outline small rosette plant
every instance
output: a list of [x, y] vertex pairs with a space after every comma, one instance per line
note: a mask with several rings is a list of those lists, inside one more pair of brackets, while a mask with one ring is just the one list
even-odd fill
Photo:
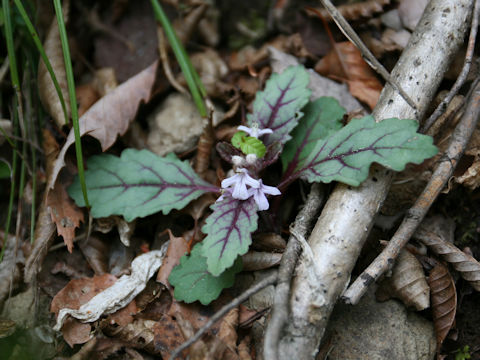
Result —
[[[234, 275], [241, 270], [241, 256], [247, 252], [252, 240], [252, 234], [258, 227], [258, 211], [269, 211], [269, 197], [280, 195], [294, 180], [301, 179], [311, 182], [324, 182], [339, 181], [356, 187], [367, 178], [370, 165], [375, 162], [396, 171], [403, 170], [407, 162], [418, 164], [438, 153], [431, 137], [416, 133], [419, 124], [414, 120], [386, 119], [377, 123], [372, 116], [354, 119], [346, 126], [341, 125], [345, 111], [334, 98], [324, 97], [309, 102], [311, 92], [308, 88], [309, 75], [302, 66], [288, 67], [282, 74], [273, 74], [266, 84], [265, 90], [257, 93], [252, 113], [247, 116], [247, 123], [239, 127], [231, 142], [218, 142], [216, 149], [219, 155], [231, 165], [231, 169], [219, 188], [201, 179], [190, 166], [173, 155], [159, 157], [146, 150], [127, 149], [119, 157], [103, 154], [89, 158], [86, 179], [92, 217], [105, 217], [115, 214], [124, 216], [127, 221], [161, 211], [166, 214], [173, 209], [180, 209], [206, 192], [218, 193], [219, 197], [211, 207], [212, 211], [201, 230], [207, 236], [180, 260], [180, 264], [173, 269], [168, 281], [174, 286], [176, 299], [188, 302], [198, 301], [207, 304], [218, 297], [222, 289], [233, 285]], [[281, 158], [283, 171], [279, 184], [264, 184], [262, 177], [264, 170]], [[69, 193], [79, 206], [84, 206], [80, 185], [77, 178], [69, 189]]]

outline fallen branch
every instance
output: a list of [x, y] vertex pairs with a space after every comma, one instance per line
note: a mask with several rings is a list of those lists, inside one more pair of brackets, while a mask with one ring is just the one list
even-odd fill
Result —
[[309, 195], [303, 208], [297, 216], [285, 251], [283, 254], [278, 273], [278, 277], [271, 317], [266, 328], [264, 338], [264, 348], [263, 359], [278, 359], [278, 346], [281, 332], [288, 318], [288, 304], [290, 289], [290, 285], [293, 272], [297, 263], [298, 257], [301, 251], [302, 247], [298, 238], [293, 233], [298, 233], [304, 237], [309, 230], [309, 226], [320, 207], [323, 199], [319, 184], [313, 184]]
[[472, 17], [470, 33], [464, 64], [461, 71], [454, 84], [449, 92], [437, 107], [430, 117], [426, 120], [421, 129], [423, 133], [426, 133], [429, 129], [441, 115], [458, 92], [465, 82], [469, 73], [474, 52], [479, 20], [480, 10], [480, 0], [475, 0], [474, 11]]
[[[478, 80], [474, 86], [474, 90], [471, 95], [465, 112], [452, 135], [449, 145], [444, 155], [440, 160], [429, 182], [413, 206], [408, 211], [403, 221], [386, 247], [382, 252], [355, 281], [344, 294], [343, 297], [346, 303], [356, 304], [367, 290], [368, 286], [379, 278], [384, 273], [392, 267], [400, 251], [409, 240], [427, 213], [430, 207], [452, 175], [458, 163], [464, 152], [477, 123], [480, 112], [480, 83]], [[426, 239], [423, 236], [422, 241]]]
[[222, 307], [219, 311], [214, 314], [206, 324], [195, 333], [195, 335], [174, 350], [171, 354], [170, 360], [173, 360], [179, 356], [180, 356], [182, 351], [186, 349], [201, 338], [204, 333], [212, 326], [232, 309], [238, 306], [243, 302], [253, 295], [260, 291], [266, 287], [275, 284], [277, 281], [277, 273], [276, 273], [262, 280], [245, 291], [240, 295]]
[[[302, 258], [297, 267], [297, 275], [294, 280], [290, 300], [291, 315], [280, 344], [279, 359], [312, 359], [316, 353], [332, 310], [338, 298], [343, 292], [348, 284], [351, 272], [370, 229], [373, 225], [374, 218], [386, 196], [391, 183], [392, 175], [390, 170], [373, 167], [368, 178], [361, 186], [354, 188], [344, 185], [338, 185], [327, 202], [309, 240], [317, 265], [314, 269], [322, 275], [315, 282], [309, 281], [310, 269]], [[396, 66], [392, 72], [392, 76], [414, 99], [418, 108], [416, 113], [395, 90], [389, 83], [385, 86], [373, 114], [377, 120], [393, 117], [419, 119], [424, 115], [449, 64], [462, 44], [473, 5], [473, 0], [431, 0], [424, 14]]]

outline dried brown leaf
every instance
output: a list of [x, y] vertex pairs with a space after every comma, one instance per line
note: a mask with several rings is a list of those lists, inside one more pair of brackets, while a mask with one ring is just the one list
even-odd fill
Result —
[[112, 325], [107, 321], [103, 319], [100, 323], [100, 327], [105, 334], [120, 340], [132, 348], [143, 349], [152, 354], [159, 355], [161, 354], [159, 347], [157, 350], [155, 343], [155, 329], [157, 322], [152, 320], [141, 319], [137, 319], [125, 326]]
[[81, 117], [100, 97], [99, 93], [96, 91], [95, 87], [91, 84], [87, 84], [83, 85], [80, 85], [76, 87], [75, 91], [78, 104], [78, 116]]
[[315, 70], [322, 75], [331, 77], [337, 79], [341, 79], [349, 85], [349, 89], [353, 96], [369, 105], [372, 110], [375, 107], [383, 87], [379, 80], [376, 78], [375, 74], [363, 59], [360, 51], [350, 42], [335, 43], [335, 48], [331, 51], [316, 64]]
[[[366, 19], [370, 18], [374, 16], [379, 13], [383, 12], [383, 8], [391, 3], [391, 0], [367, 0], [369, 1], [357, 2], [340, 5], [336, 8], [342, 15], [347, 20], [352, 21]], [[315, 9], [322, 14], [323, 18], [329, 21], [333, 20], [325, 9], [322, 6], [322, 8]], [[312, 12], [307, 12], [310, 16], [314, 16]]]
[[283, 254], [278, 253], [266, 252], [251, 251], [246, 254], [242, 256], [243, 268], [244, 271], [253, 271], [262, 270], [270, 268], [279, 264]]
[[96, 276], [102, 275], [107, 273], [109, 268], [109, 253], [108, 244], [100, 237], [98, 233], [94, 233], [89, 236], [88, 241], [81, 241], [78, 243], [83, 255], [94, 272]]
[[239, 345], [238, 346], [238, 355], [240, 360], [250, 360], [252, 359], [250, 347], [251, 340], [250, 336], [245, 336], [241, 341]]
[[238, 307], [229, 311], [221, 321], [220, 328], [217, 337], [226, 345], [227, 349], [224, 353], [224, 357], [228, 357], [228, 352], [236, 353], [238, 335], [237, 330], [239, 318], [239, 311]]
[[384, 281], [379, 288], [380, 292], [387, 291], [391, 297], [399, 298], [405, 305], [415, 307], [417, 311], [424, 310], [430, 306], [430, 289], [428, 285], [421, 265], [417, 258], [408, 251], [406, 250], [402, 250], [399, 255], [392, 270], [392, 276]]
[[[155, 348], [159, 351], [163, 358], [167, 359], [170, 352], [183, 343], [185, 339], [179, 326], [176, 320], [174, 320], [171, 316], [163, 314], [161, 318], [155, 325], [153, 329], [154, 333], [154, 340]], [[187, 358], [188, 350], [185, 350], [181, 353], [183, 358]]]
[[[124, 135], [134, 118], [141, 102], [147, 102], [150, 98], [153, 85], [155, 79], [158, 62], [156, 61], [150, 66], [135, 76], [131, 78], [95, 103], [79, 120], [80, 132], [81, 136], [87, 134], [99, 140], [104, 151], [113, 145], [118, 135]], [[53, 189], [56, 180], [60, 171], [65, 165], [65, 156], [68, 149], [75, 141], [73, 129], [72, 129], [55, 162], [53, 172], [48, 184], [48, 189]]]
[[[82, 305], [86, 303], [97, 294], [114, 284], [117, 278], [109, 274], [89, 278], [75, 279], [70, 281], [62, 290], [58, 292], [52, 300], [50, 311], [57, 315], [60, 310], [64, 308], [78, 309]], [[68, 318], [62, 328], [62, 333], [65, 340], [70, 346], [83, 343], [89, 340], [90, 336], [90, 324], [86, 324], [82, 323], [76, 319]]]
[[[65, 68], [63, 52], [61, 44], [58, 26], [56, 18], [54, 17], [47, 34], [44, 45], [45, 52], [51, 64], [61, 90], [64, 99], [67, 112], [67, 118], [70, 118], [70, 105]], [[47, 111], [52, 117], [57, 125], [61, 128], [65, 123], [65, 116], [57, 93], [48, 71], [43, 61], [40, 60], [38, 71], [38, 83], [40, 100]], [[69, 5], [69, 1], [64, 1], [62, 12], [66, 23], [68, 21]]]
[[414, 237], [426, 245], [436, 254], [441, 256], [446, 261], [452, 264], [455, 270], [459, 272], [462, 278], [468, 281], [476, 291], [480, 291], [480, 263], [474, 258], [468, 254], [465, 253], [452, 244], [443, 239], [437, 234], [420, 229], [420, 230], [415, 233]]
[[437, 349], [440, 349], [441, 345], [445, 339], [448, 333], [453, 325], [455, 318], [457, 302], [457, 296], [454, 282], [446, 266], [439, 263], [432, 269], [428, 278], [428, 283], [431, 290], [431, 303], [435, 329], [437, 342]]
[[73, 249], [73, 242], [75, 235], [75, 229], [80, 226], [80, 222], [84, 222], [84, 216], [83, 211], [78, 208], [68, 195], [64, 183], [60, 183], [51, 191], [47, 192], [47, 205], [52, 221], [56, 224], [57, 234], [63, 237], [64, 241], [67, 246], [69, 252], [71, 253]]
[[286, 241], [279, 234], [273, 233], [262, 233], [254, 236], [254, 241], [252, 245], [255, 249], [266, 251], [283, 252], [286, 247]]
[[188, 250], [188, 244], [186, 240], [182, 237], [176, 237], [168, 230], [170, 241], [165, 257], [159, 270], [157, 277], [157, 281], [163, 284], [171, 290], [172, 289], [168, 281], [168, 277], [174, 267], [180, 263], [180, 259]]

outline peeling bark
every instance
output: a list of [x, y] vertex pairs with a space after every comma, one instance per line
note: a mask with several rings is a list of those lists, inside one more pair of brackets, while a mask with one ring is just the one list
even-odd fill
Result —
[[[291, 317], [280, 344], [280, 359], [313, 359], [316, 353], [330, 315], [335, 303], [348, 284], [351, 272], [370, 229], [373, 224], [373, 220], [390, 187], [392, 176], [390, 171], [374, 166], [369, 177], [358, 189], [343, 185], [338, 185], [328, 201], [308, 241], [315, 257], [315, 264], [311, 264], [303, 257], [297, 268], [297, 275], [293, 284], [290, 307]], [[468, 19], [473, 7], [473, 0], [432, 0], [427, 7], [424, 14], [391, 75], [417, 104], [418, 112], [409, 107], [405, 100], [387, 84], [373, 113], [377, 120], [393, 117], [422, 119], [449, 64], [463, 42], [468, 25]], [[373, 279], [364, 279], [367, 283]]]

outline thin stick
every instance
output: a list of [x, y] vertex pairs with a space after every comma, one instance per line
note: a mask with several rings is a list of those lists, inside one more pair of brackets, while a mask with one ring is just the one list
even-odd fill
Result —
[[288, 306], [291, 278], [298, 260], [302, 247], [298, 238], [293, 234], [298, 234], [305, 238], [311, 223], [319, 209], [323, 201], [323, 194], [321, 193], [319, 184], [313, 184], [304, 206], [297, 216], [285, 251], [282, 257], [278, 273], [278, 278], [271, 317], [265, 330], [263, 355], [264, 359], [278, 359], [278, 346], [281, 332], [288, 318], [289, 313]]
[[319, 0], [323, 5], [344, 35], [358, 48], [367, 64], [375, 71], [382, 76], [384, 80], [390, 84], [402, 97], [408, 104], [411, 108], [417, 111], [417, 107], [415, 103], [394, 79], [390, 75], [390, 74], [385, 68], [375, 57], [368, 48], [362, 41], [347, 21], [331, 2], [330, 0]]
[[181, 352], [190, 346], [195, 342], [200, 339], [203, 334], [212, 326], [232, 309], [236, 307], [253, 295], [270, 285], [276, 284], [278, 275], [276, 273], [262, 280], [225, 305], [217, 312], [213, 315], [210, 319], [203, 327], [199, 329], [195, 335], [178, 347], [171, 353], [170, 359], [173, 360], [177, 357], [180, 356]]
[[342, 297], [346, 303], [352, 304], [356, 304], [367, 290], [368, 286], [378, 279], [382, 274], [392, 267], [400, 251], [409, 240], [435, 200], [451, 176], [464, 152], [478, 121], [480, 113], [480, 82], [478, 78], [473, 85], [474, 90], [471, 95], [465, 112], [461, 120], [455, 129], [446, 152], [439, 161], [437, 167], [432, 175], [431, 179], [417, 200], [413, 207], [409, 209], [402, 223], [386, 247], [382, 252], [355, 281], [347, 290]]
[[472, 17], [470, 33], [466, 54], [465, 61], [462, 69], [453, 86], [447, 95], [437, 107], [430, 117], [425, 122], [421, 129], [421, 133], [425, 133], [441, 115], [466, 81], [471, 65], [474, 52], [477, 33], [479, 20], [478, 18], [480, 14], [480, 0], [476, 0], [474, 6], [474, 11]]

